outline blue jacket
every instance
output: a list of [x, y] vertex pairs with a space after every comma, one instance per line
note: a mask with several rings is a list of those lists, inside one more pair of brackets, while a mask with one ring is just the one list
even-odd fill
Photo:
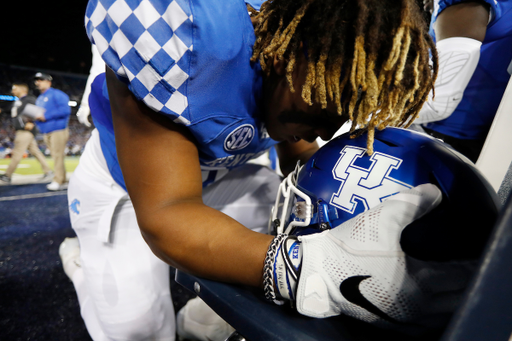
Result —
[[69, 96], [60, 90], [52, 88], [49, 88], [47, 91], [39, 95], [36, 101], [37, 106], [45, 108], [46, 110], [44, 114], [46, 121], [44, 122], [36, 122], [37, 125], [40, 131], [44, 134], [59, 130], [65, 129], [68, 125], [69, 117], [71, 113], [71, 110], [69, 106]]

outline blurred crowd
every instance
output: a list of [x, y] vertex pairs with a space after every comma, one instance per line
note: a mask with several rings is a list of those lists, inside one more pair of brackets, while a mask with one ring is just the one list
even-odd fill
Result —
[[[70, 116], [69, 127], [70, 134], [66, 149], [66, 156], [79, 156], [82, 152], [86, 142], [89, 138], [93, 127], [89, 128], [79, 123], [75, 115]], [[9, 112], [5, 113], [3, 110], [0, 114], [0, 158], [8, 157], [11, 149], [12, 149], [15, 132]], [[49, 156], [50, 153], [41, 136], [37, 136], [36, 140], [40, 149], [45, 155]]]

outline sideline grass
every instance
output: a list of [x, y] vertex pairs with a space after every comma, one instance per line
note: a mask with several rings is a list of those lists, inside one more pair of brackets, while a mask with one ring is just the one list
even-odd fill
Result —
[[[40, 163], [33, 157], [29, 157], [21, 160], [14, 174], [27, 175], [35, 175], [43, 173]], [[66, 172], [73, 172], [77, 166], [79, 161], [79, 157], [66, 157], [65, 162]], [[11, 160], [12, 159], [0, 159], [0, 174], [4, 173]], [[48, 157], [46, 160], [49, 166], [53, 169], [54, 164], [53, 159]]]

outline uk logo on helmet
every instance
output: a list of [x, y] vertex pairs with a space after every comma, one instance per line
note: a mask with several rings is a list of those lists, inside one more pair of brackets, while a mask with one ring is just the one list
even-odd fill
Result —
[[340, 153], [340, 157], [337, 162], [332, 171], [333, 177], [341, 182], [339, 190], [333, 194], [330, 200], [330, 204], [352, 214], [354, 213], [359, 202], [364, 205], [364, 211], [379, 204], [387, 198], [403, 190], [414, 187], [410, 185], [393, 178], [389, 175], [391, 171], [400, 167], [402, 160], [387, 154], [376, 152], [370, 157], [371, 166], [365, 168], [355, 165], [356, 160], [362, 157], [367, 152], [365, 148], [353, 146], [345, 146]]

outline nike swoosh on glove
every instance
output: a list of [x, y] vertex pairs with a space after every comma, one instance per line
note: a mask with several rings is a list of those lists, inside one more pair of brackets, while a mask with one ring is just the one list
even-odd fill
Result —
[[302, 267], [296, 294], [296, 305], [299, 312], [304, 315], [321, 318], [342, 314], [348, 315], [367, 322], [382, 324], [411, 322], [422, 314], [421, 307], [423, 301], [428, 298], [428, 294], [415, 277], [410, 275], [407, 268], [406, 256], [400, 245], [401, 232], [407, 225], [431, 211], [441, 202], [442, 195], [439, 189], [431, 184], [425, 184], [396, 194], [386, 201], [331, 230], [316, 234], [299, 237], [302, 249]]

